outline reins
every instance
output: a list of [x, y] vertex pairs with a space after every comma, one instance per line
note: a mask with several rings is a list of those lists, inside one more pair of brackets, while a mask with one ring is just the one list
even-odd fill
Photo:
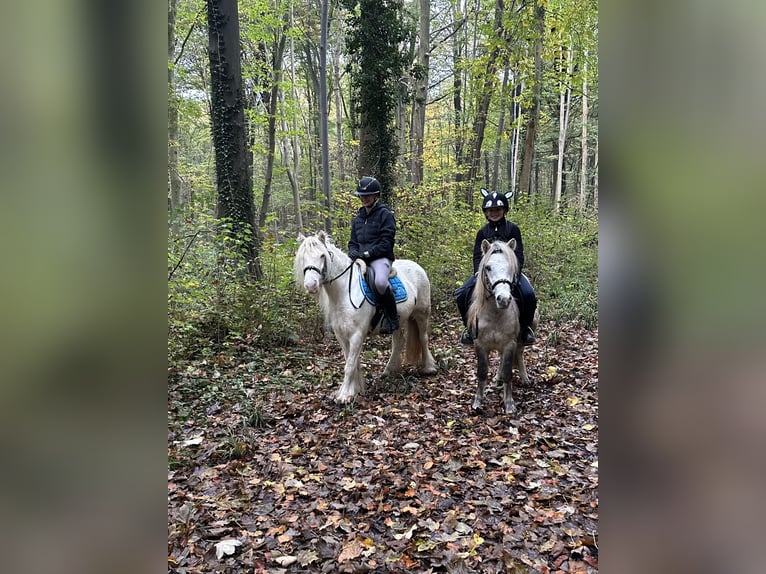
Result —
[[[326, 279], [326, 269], [323, 270], [311, 265], [304, 267], [303, 272], [304, 276], [308, 270], [316, 271], [322, 279], [322, 284], [331, 284], [342, 276], [352, 268], [354, 264], [353, 259], [350, 264], [343, 269], [340, 273], [331, 279]], [[356, 306], [353, 302], [351, 295], [353, 273], [349, 273], [348, 291], [349, 301], [354, 309], [360, 309], [366, 299], [363, 298], [359, 306]], [[331, 251], [327, 250], [332, 261], [333, 255]]]

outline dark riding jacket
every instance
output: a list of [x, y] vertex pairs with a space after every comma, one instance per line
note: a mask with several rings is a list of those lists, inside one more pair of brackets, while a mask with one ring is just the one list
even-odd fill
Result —
[[386, 205], [377, 200], [369, 214], [365, 208], [361, 207], [351, 223], [351, 233], [348, 245], [348, 254], [353, 259], [362, 258], [366, 263], [384, 257], [395, 261], [394, 248], [396, 225], [394, 215]]
[[522, 268], [524, 263], [524, 253], [520, 230], [518, 226], [514, 223], [503, 218], [495, 223], [489, 222], [480, 229], [477, 233], [474, 245], [473, 259], [474, 273], [478, 272], [479, 265], [483, 256], [481, 245], [483, 240], [486, 239], [490, 242], [500, 240], [507, 242], [513, 237], [516, 241], [516, 248], [514, 249], [519, 265], [519, 272]]

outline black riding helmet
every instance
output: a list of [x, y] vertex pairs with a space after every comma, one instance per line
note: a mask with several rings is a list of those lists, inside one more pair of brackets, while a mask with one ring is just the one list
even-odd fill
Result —
[[381, 193], [381, 186], [377, 179], [373, 177], [369, 176], [364, 176], [359, 182], [356, 189], [355, 194], [358, 196], [363, 196], [377, 194]]
[[512, 191], [505, 194], [501, 194], [497, 192], [489, 193], [485, 188], [481, 188], [481, 193], [484, 198], [482, 205], [482, 209], [486, 214], [486, 210], [490, 208], [502, 207], [505, 215], [509, 210], [509, 200], [514, 196]]

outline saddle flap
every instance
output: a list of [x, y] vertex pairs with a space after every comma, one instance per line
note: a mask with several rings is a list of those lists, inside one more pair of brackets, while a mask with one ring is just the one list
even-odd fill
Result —
[[[404, 302], [407, 298], [407, 293], [406, 288], [401, 280], [398, 276], [389, 277], [389, 285], [394, 296], [396, 303]], [[366, 300], [371, 304], [377, 306], [377, 299], [376, 294], [367, 281], [363, 274], [359, 274], [359, 278], [360, 286]]]

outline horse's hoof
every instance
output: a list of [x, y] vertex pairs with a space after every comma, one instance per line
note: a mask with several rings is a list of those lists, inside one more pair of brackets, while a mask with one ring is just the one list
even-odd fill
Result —
[[515, 404], [511, 404], [510, 406], [508, 405], [505, 406], [505, 413], [509, 415], [511, 415], [515, 414], [516, 410]]
[[475, 400], [472, 406], [473, 409], [475, 410], [479, 410], [483, 408], [483, 402], [478, 400]]

